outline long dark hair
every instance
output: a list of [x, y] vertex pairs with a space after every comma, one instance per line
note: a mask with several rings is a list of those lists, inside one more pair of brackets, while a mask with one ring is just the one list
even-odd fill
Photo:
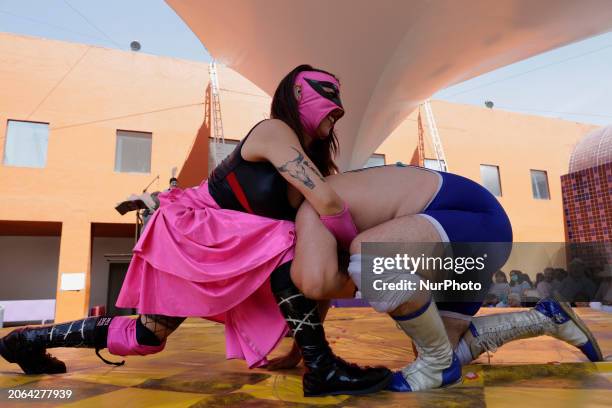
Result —
[[282, 120], [295, 132], [299, 139], [301, 145], [305, 152], [325, 177], [338, 171], [337, 167], [333, 160], [338, 150], [338, 141], [333, 128], [329, 137], [323, 139], [314, 139], [309, 148], [305, 147], [305, 130], [300, 120], [298, 108], [298, 102], [294, 95], [294, 87], [296, 76], [303, 71], [315, 71], [324, 73], [336, 77], [332, 74], [305, 64], [295, 68], [284, 77], [279, 84], [275, 92], [272, 100], [270, 117], [276, 119]]
[[502, 270], [498, 270], [495, 274], [495, 278], [500, 277], [502, 277], [504, 282], [502, 283], [508, 283], [508, 280], [506, 274]]

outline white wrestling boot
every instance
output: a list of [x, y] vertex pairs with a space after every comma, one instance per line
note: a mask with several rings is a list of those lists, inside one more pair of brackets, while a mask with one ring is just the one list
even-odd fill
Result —
[[461, 371], [461, 364], [453, 351], [435, 303], [430, 301], [418, 311], [402, 317], [393, 317], [406, 334], [411, 337], [416, 345], [418, 356], [414, 362], [394, 374], [391, 382], [387, 389], [392, 391], [403, 392], [412, 392], [442, 387], [461, 382], [462, 378]]
[[473, 318], [468, 331], [464, 335], [462, 339], [468, 347], [474, 359], [486, 351], [493, 352], [509, 341], [543, 335], [548, 335], [566, 342], [580, 349], [591, 362], [603, 361], [603, 356], [596, 340], [585, 324], [572, 310], [570, 304], [553, 299], [543, 299], [538, 302], [535, 307], [527, 311], [495, 314]]

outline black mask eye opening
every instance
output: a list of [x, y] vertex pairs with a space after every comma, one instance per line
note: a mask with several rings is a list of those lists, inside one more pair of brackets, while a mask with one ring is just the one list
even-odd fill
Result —
[[338, 87], [334, 83], [327, 81], [319, 81], [307, 78], [304, 78], [307, 83], [320, 95], [331, 101], [335, 104], [342, 108], [342, 103], [340, 99]]

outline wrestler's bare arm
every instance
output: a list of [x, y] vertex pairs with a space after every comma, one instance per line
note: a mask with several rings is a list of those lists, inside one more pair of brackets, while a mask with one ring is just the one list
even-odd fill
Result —
[[340, 197], [328, 183], [301, 147], [300, 141], [291, 128], [279, 120], [268, 120], [259, 125], [253, 132], [243, 147], [243, 155], [248, 155], [251, 159], [268, 161], [273, 164], [288, 183], [296, 188], [320, 215], [332, 215], [341, 212], [344, 206]]
[[299, 150], [292, 146], [289, 147], [294, 150], [296, 154], [295, 158], [286, 162], [276, 169], [281, 173], [286, 173], [293, 178], [302, 182], [308, 189], [315, 189], [315, 183], [310, 174], [305, 170], [310, 169], [316, 175], [321, 182], [325, 182], [325, 180], [321, 174]]

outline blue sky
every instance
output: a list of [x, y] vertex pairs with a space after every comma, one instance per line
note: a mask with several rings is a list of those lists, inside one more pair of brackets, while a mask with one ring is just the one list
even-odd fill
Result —
[[[496, 108], [525, 113], [561, 118], [574, 121], [603, 125], [612, 124], [612, 32], [563, 47], [497, 70], [437, 92], [433, 97], [454, 102], [478, 105], [482, 106], [487, 99], [493, 101]], [[200, 61], [209, 61], [210, 57], [198, 39], [162, 0], [113, 0], [97, 1], [75, 0], [0, 0], [0, 31], [16, 33], [127, 50], [131, 41], [138, 40], [142, 46], [141, 52]]]

